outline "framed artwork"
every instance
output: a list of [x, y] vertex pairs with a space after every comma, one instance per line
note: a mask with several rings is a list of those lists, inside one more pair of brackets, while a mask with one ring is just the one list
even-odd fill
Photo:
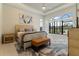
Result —
[[24, 14], [19, 14], [19, 20], [21, 24], [30, 24], [32, 21], [32, 17], [30, 16], [28, 16]]

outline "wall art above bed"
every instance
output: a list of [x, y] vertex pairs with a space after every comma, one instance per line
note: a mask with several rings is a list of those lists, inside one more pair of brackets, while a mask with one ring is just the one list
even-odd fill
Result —
[[32, 21], [32, 17], [30, 16], [28, 16], [24, 14], [19, 14], [19, 20], [20, 24], [30, 24]]

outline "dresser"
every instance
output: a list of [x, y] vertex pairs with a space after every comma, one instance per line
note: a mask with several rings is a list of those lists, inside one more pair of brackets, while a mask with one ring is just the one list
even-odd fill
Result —
[[68, 48], [69, 56], [79, 56], [79, 28], [72, 28], [74, 29], [70, 29], [68, 33]]

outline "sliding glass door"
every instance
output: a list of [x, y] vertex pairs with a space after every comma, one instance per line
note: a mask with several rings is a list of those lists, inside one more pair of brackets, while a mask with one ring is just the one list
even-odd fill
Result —
[[55, 25], [54, 27], [54, 22], [50, 23], [49, 24], [49, 33], [54, 33], [54, 29]]
[[49, 23], [49, 33], [54, 34], [61, 34], [62, 30], [62, 22], [60, 21], [53, 21]]
[[61, 32], [62, 28], [61, 29], [62, 26], [62, 22], [60, 21], [55, 21], [55, 34], [61, 34], [62, 30]]
[[74, 27], [74, 22], [71, 20], [67, 21], [51, 21], [49, 24], [49, 33], [52, 34], [67, 34], [67, 33], [69, 29]]

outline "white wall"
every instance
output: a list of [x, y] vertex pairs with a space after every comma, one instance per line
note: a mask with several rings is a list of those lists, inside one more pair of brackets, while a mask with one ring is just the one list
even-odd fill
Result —
[[[32, 16], [34, 18], [32, 20], [34, 21], [30, 24], [34, 25], [34, 28], [37, 30], [39, 30], [40, 22], [38, 21], [42, 18], [44, 18], [44, 27], [45, 31], [49, 32], [47, 31], [49, 31], [48, 21], [51, 17], [60, 16], [66, 13], [70, 12], [74, 13], [74, 16], [75, 16], [75, 8], [76, 10], [75, 6], [72, 6], [67, 8], [63, 7], [65, 8], [57, 11], [44, 16], [43, 17], [41, 11], [39, 15], [39, 13], [37, 10], [37, 13], [33, 13], [35, 12], [33, 9], [34, 12], [31, 12], [29, 8], [21, 4], [20, 3], [19, 8], [17, 4], [13, 4], [16, 6], [14, 7], [13, 5], [7, 4], [3, 4], [3, 11], [2, 9], [3, 13], [3, 23], [2, 28], [3, 32], [2, 30], [3, 33], [10, 32], [14, 32], [15, 28], [14, 28], [16, 24], [19, 24], [19, 15], [20, 13], [25, 14], [29, 16]], [[27, 11], [27, 9], [28, 9], [28, 10]], [[75, 18], [75, 17], [74, 17], [74, 18]]]
[[66, 7], [65, 9], [65, 7], [62, 9], [55, 12], [49, 14], [45, 16], [45, 27], [44, 25], [45, 31], [47, 31], [49, 34], [49, 19], [53, 18], [52, 17], [64, 15], [64, 14], [69, 12], [73, 13], [73, 17], [74, 15], [73, 20], [75, 20], [76, 16], [76, 6], [74, 5], [75, 6]]
[[1, 42], [1, 38], [2, 30], [2, 4], [0, 4], [0, 40]]
[[[41, 17], [42, 19], [42, 15], [28, 11], [28, 10], [21, 9], [17, 7], [12, 6], [7, 4], [3, 4], [3, 11], [2, 9], [3, 13], [3, 23], [2, 27], [3, 33], [10, 32], [14, 32], [15, 30], [15, 25], [18, 24], [19, 24], [19, 14], [22, 14], [20, 13], [25, 14], [29, 16], [32, 16], [32, 23], [31, 24], [35, 26], [33, 27], [37, 30], [39, 30], [40, 23], [39, 22]], [[16, 5], [17, 5], [17, 4], [16, 3]]]

